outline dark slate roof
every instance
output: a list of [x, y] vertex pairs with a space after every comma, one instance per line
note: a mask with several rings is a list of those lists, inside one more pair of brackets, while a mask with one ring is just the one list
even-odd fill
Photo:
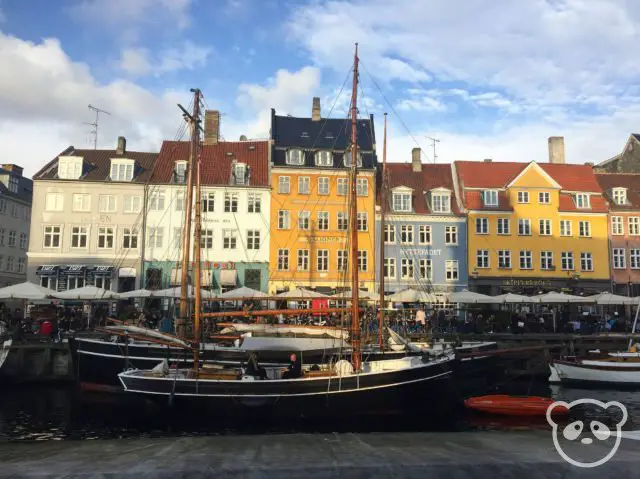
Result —
[[635, 133], [631, 135], [637, 140], [640, 141], [640, 134]]
[[[232, 172], [232, 165], [234, 161], [247, 164], [250, 172], [250, 186], [269, 186], [269, 163], [268, 159], [269, 141], [240, 141], [220, 142], [214, 145], [203, 145], [200, 152], [201, 162], [201, 185], [230, 185]], [[174, 183], [175, 161], [188, 160], [190, 152], [190, 142], [184, 141], [164, 141], [157, 159], [157, 165], [151, 179], [151, 183]]]
[[[58, 179], [57, 173], [58, 167], [58, 160], [60, 156], [74, 156], [83, 157], [85, 164], [84, 174], [79, 180], [100, 182], [109, 181], [110, 175], [111, 159], [124, 159], [135, 160], [137, 165], [132, 183], [145, 183], [149, 181], [153, 170], [158, 153], [126, 151], [124, 155], [118, 155], [115, 150], [76, 149], [71, 145], [52, 160], [34, 175], [33, 179], [37, 180]], [[63, 181], [79, 181], [77, 180], [60, 180]]]
[[[32, 202], [33, 190], [33, 185], [31, 179], [13, 174], [18, 177], [18, 193], [14, 193], [7, 188], [3, 182], [0, 182], [0, 197], [9, 198], [13, 198], [30, 204]], [[9, 175], [13, 173], [0, 167], [0, 176]]]
[[[615, 211], [633, 210], [634, 211], [640, 210], [640, 174], [626, 173], [596, 173], [596, 178], [609, 199], [609, 206], [610, 210]], [[627, 188], [627, 205], [618, 205], [612, 201], [612, 190], [617, 187]]]
[[[286, 162], [286, 154], [287, 150], [274, 148], [272, 154], [272, 161], [275, 166], [287, 166], [295, 168], [315, 168], [315, 151], [304, 150], [305, 160], [305, 165], [288, 165]], [[371, 169], [375, 168], [376, 162], [376, 155], [373, 153], [361, 153], [362, 157], [362, 169]], [[344, 163], [344, 152], [333, 152], [333, 168], [345, 168]], [[329, 167], [322, 167], [323, 169], [327, 169]]]

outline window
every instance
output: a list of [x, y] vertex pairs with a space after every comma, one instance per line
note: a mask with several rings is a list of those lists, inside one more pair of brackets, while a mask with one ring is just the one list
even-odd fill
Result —
[[369, 184], [368, 179], [364, 178], [358, 178], [356, 184], [357, 196], [363, 197], [367, 197], [368, 195], [368, 186]]
[[318, 194], [321, 195], [328, 195], [330, 190], [329, 183], [329, 178], [327, 177], [319, 177], [318, 180]]
[[553, 252], [549, 251], [541, 251], [540, 256], [540, 265], [541, 270], [552, 270], [554, 269], [553, 260]]
[[[347, 167], [351, 167], [352, 165], [352, 152], [350, 151], [346, 151], [344, 155], [344, 166]], [[362, 167], [362, 155], [358, 150], [357, 157], [357, 167]]]
[[248, 172], [247, 165], [243, 163], [235, 163], [233, 167], [233, 174], [232, 183], [236, 185], [243, 185], [248, 184], [249, 177]]
[[329, 257], [329, 251], [325, 249], [322, 249], [317, 251], [317, 271], [325, 272], [328, 271]]
[[142, 201], [140, 196], [124, 195], [124, 213], [139, 213], [141, 210]]
[[392, 207], [393, 211], [398, 212], [411, 212], [411, 194], [407, 193], [393, 193], [392, 198]]
[[456, 226], [446, 226], [445, 229], [445, 244], [450, 245], [457, 245], [458, 243], [458, 227]]
[[[309, 194], [310, 192], [310, 177], [305, 176], [301, 176], [299, 177], [298, 178], [298, 194]], [[280, 177], [283, 178], [285, 177]]]
[[521, 236], [527, 236], [531, 235], [531, 223], [530, 219], [519, 219], [518, 230], [518, 234]]
[[366, 212], [358, 212], [357, 215], [357, 230], [360, 231], [368, 231], [368, 213]]
[[396, 239], [396, 232], [395, 225], [387, 224], [385, 224], [384, 233], [384, 243], [387, 244], [391, 244], [395, 243]]
[[624, 233], [623, 218], [619, 216], [612, 216], [611, 219], [612, 235], [623, 235]]
[[183, 239], [182, 234], [183, 228], [181, 227], [174, 227], [173, 230], [173, 246], [176, 250], [180, 250], [182, 246]]
[[591, 237], [590, 221], [580, 221], [579, 224], [579, 236], [582, 237]]
[[613, 248], [613, 265], [614, 269], [626, 269], [626, 252], [624, 248]]
[[98, 227], [98, 249], [109, 249], [113, 248], [114, 244], [114, 227]]
[[[48, 288], [53, 290], [57, 290], [57, 282], [55, 277], [49, 276], [41, 276], [40, 281], [40, 285], [43, 287]], [[1, 261], [0, 262], [0, 270], [1, 268]], [[1, 260], [1, 256], [0, 255], [0, 260]]]
[[230, 212], [235, 214], [238, 210], [238, 193], [225, 193], [224, 198], [224, 212], [228, 213]]
[[301, 211], [298, 215], [298, 226], [299, 230], [309, 230], [310, 224], [310, 212], [308, 211]]
[[289, 194], [290, 192], [290, 177], [288, 176], [280, 176], [278, 179], [278, 193], [283, 194]]
[[116, 212], [117, 208], [116, 201], [116, 197], [113, 195], [99, 195], [99, 212], [104, 213], [112, 213]]
[[338, 250], [337, 255], [337, 270], [342, 272], [348, 270], [348, 251], [346, 250]]
[[561, 264], [562, 270], [566, 271], [570, 271], [574, 270], [574, 259], [573, 252], [562, 252], [561, 255]]
[[550, 204], [550, 193], [548, 192], [539, 192], [539, 198], [538, 200], [539, 204]]
[[348, 228], [348, 218], [347, 213], [343, 212], [338, 212], [337, 215], [337, 229], [340, 231], [346, 231]]
[[280, 271], [285, 271], [289, 270], [289, 250], [287, 249], [278, 249], [277, 264], [277, 269]]
[[88, 226], [73, 226], [71, 236], [71, 248], [87, 248], [88, 244]]
[[326, 150], [321, 151], [317, 151], [315, 155], [315, 162], [316, 166], [327, 167], [333, 166], [333, 152]]
[[[210, 192], [203, 194], [202, 199], [202, 212], [206, 213], [215, 212], [215, 192]], [[184, 198], [184, 194], [182, 197]], [[184, 199], [182, 202], [184, 203]], [[178, 192], [181, 193], [183, 192]]]
[[366, 272], [368, 269], [368, 251], [366, 250], [358, 250], [358, 270], [361, 272]]
[[261, 195], [257, 193], [248, 193], [248, 213], [261, 213]]
[[223, 249], [236, 249], [237, 243], [237, 238], [235, 230], [225, 229], [223, 232]]
[[95, 281], [95, 286], [106, 290], [111, 290], [111, 278], [107, 276], [96, 276]]
[[165, 207], [165, 191], [152, 191], [149, 195], [149, 209], [155, 211], [163, 211]]
[[501, 268], [509, 269], [512, 267], [511, 258], [511, 251], [509, 250], [499, 250], [498, 253], [498, 267]]
[[43, 248], [59, 248], [61, 245], [61, 226], [44, 226], [44, 237]]
[[19, 181], [17, 177], [13, 176], [9, 176], [8, 188], [10, 192], [18, 194], [19, 185]]
[[112, 181], [130, 181], [133, 179], [134, 169], [134, 165], [132, 161], [120, 162], [114, 162], [112, 159], [111, 166], [111, 173], [110, 177]]
[[47, 193], [45, 200], [45, 211], [63, 211], [63, 195], [59, 193]]
[[20, 249], [27, 250], [28, 244], [27, 238], [28, 238], [26, 233], [21, 233], [20, 236]]
[[524, 251], [520, 251], [520, 269], [524, 270], [528, 270], [533, 269], [532, 258], [532, 252], [528, 250], [522, 250]]
[[[149, 237], [148, 239], [149, 247], [154, 248], [163, 248], [164, 227], [150, 227], [149, 230]], [[176, 228], [179, 230], [181, 228]]]
[[552, 234], [551, 220], [547, 219], [541, 219], [539, 222], [539, 228], [540, 226], [539, 234], [543, 236], [551, 236]]
[[0, 246], [4, 246], [5, 236], [5, 230], [4, 228], [0, 228]]
[[593, 271], [593, 260], [592, 253], [583, 253], [585, 252], [581, 253], [581, 270], [584, 271]]
[[11, 216], [14, 218], [18, 218], [19, 214], [18, 213], [18, 205], [14, 204], [12, 204]]
[[572, 236], [572, 221], [568, 220], [561, 220], [560, 223], [560, 235], [563, 236]]
[[445, 276], [447, 281], [453, 281], [458, 280], [458, 260], [445, 260]]
[[400, 242], [403, 244], [413, 244], [413, 225], [401, 225], [401, 229]]
[[640, 269], [640, 249], [636, 248], [632, 249], [630, 249], [630, 267], [633, 269]]
[[18, 258], [18, 273], [24, 273], [25, 271], [25, 260], [24, 258], [20, 258], [19, 260]]
[[[123, 249], [138, 249], [138, 230], [131, 228], [123, 228]], [[206, 230], [203, 232], [205, 233], [208, 231]]]
[[302, 249], [297, 251], [297, 269], [300, 271], [308, 271], [309, 269], [309, 250], [307, 249]]
[[419, 244], [424, 245], [432, 244], [431, 243], [431, 226], [429, 225], [420, 225], [419, 228]]
[[636, 236], [640, 235], [640, 217], [629, 217], [628, 220], [628, 231], [629, 235]]
[[488, 218], [476, 218], [476, 234], [488, 234]]
[[337, 194], [343, 196], [347, 195], [348, 193], [348, 179], [346, 178], [338, 178], [337, 181]]
[[383, 273], [385, 279], [395, 279], [396, 277], [396, 259], [394, 258], [385, 258], [384, 260]]
[[[204, 229], [201, 230], [200, 243], [200, 249], [213, 249], [214, 245], [214, 239], [213, 230]], [[178, 242], [179, 245], [180, 238], [179, 237]]]
[[324, 231], [329, 230], [329, 212], [320, 211], [318, 214], [317, 224], [318, 230]]
[[248, 230], [247, 235], [247, 249], [250, 250], [259, 250], [260, 248], [260, 231], [258, 230]]
[[174, 169], [174, 177], [175, 183], [182, 184], [186, 183], [186, 179], [187, 163], [186, 161], [176, 161]]
[[613, 199], [616, 205], [625, 205], [626, 203], [627, 196], [626, 189], [622, 188], [614, 188], [613, 191]]
[[419, 275], [420, 279], [427, 280], [432, 280], [432, 259], [419, 259]]
[[278, 213], [278, 229], [290, 229], [290, 218], [289, 211], [287, 210], [279, 210]]
[[521, 204], [525, 203], [529, 203], [529, 192], [527, 191], [518, 191], [517, 195], [518, 201], [518, 203], [522, 203]]
[[509, 235], [510, 233], [510, 219], [508, 218], [498, 218], [497, 221], [497, 234], [502, 235]]
[[23, 219], [26, 221], [30, 221], [30, 207], [25, 206], [24, 208], [23, 206]]
[[410, 280], [414, 279], [414, 260], [407, 258], [401, 258], [401, 275], [402, 279], [410, 279]]
[[433, 213], [450, 213], [451, 209], [450, 208], [450, 194], [436, 193], [438, 194], [433, 193], [431, 199], [431, 208]]
[[489, 268], [489, 251], [487, 250], [477, 250], [476, 259], [476, 266], [479, 268]]
[[577, 208], [581, 208], [586, 209], [590, 208], [590, 196], [589, 194], [581, 193], [577, 193], [575, 199]]
[[9, 233], [8, 238], [8, 246], [11, 247], [15, 247], [16, 245], [16, 232], [15, 230], [11, 230]]
[[60, 158], [58, 162], [58, 179], [78, 179], [81, 177], [83, 168], [83, 160], [80, 158]]
[[8, 256], [7, 261], [7, 266], [6, 268], [8, 272], [13, 272], [14, 270], [14, 262], [15, 258], [12, 256]]
[[302, 150], [298, 149], [291, 149], [287, 151], [286, 163], [290, 165], [298, 165], [296, 166], [304, 165], [304, 154]]
[[498, 191], [494, 190], [488, 190], [484, 191], [484, 206], [498, 206]]
[[67, 289], [70, 290], [79, 288], [84, 286], [84, 277], [79, 275], [71, 275], [68, 277], [67, 284]]
[[5, 214], [6, 212], [7, 203], [5, 199], [1, 199], [0, 197], [0, 214]]

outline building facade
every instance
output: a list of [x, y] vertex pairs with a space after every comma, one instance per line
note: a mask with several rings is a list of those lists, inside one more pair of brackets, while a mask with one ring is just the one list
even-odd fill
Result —
[[120, 136], [116, 150], [83, 150], [70, 147], [42, 168], [34, 177], [34, 189], [27, 272], [28, 280], [59, 291], [92, 285], [119, 292], [134, 290], [140, 286], [139, 278], [142, 268], [145, 186], [151, 176], [157, 154], [127, 151], [125, 138]]
[[27, 275], [27, 252], [29, 244], [30, 223], [33, 188], [33, 184], [31, 180], [23, 176], [23, 169], [17, 165], [9, 164], [0, 165], [0, 287], [7, 286], [26, 281]]
[[380, 212], [376, 217], [376, 237], [384, 240], [384, 259], [380, 259], [379, 247], [376, 252], [376, 282], [380, 283], [381, 265], [383, 270], [385, 292], [392, 293], [411, 288], [433, 291], [436, 296], [468, 288], [467, 253], [467, 231], [466, 218], [460, 210], [453, 181], [451, 164], [421, 164], [421, 149], [415, 148], [412, 153], [412, 164], [391, 163], [387, 165], [387, 198], [380, 197], [379, 201], [386, 201], [385, 225], [382, 232]]
[[[202, 286], [218, 293], [244, 286], [266, 292], [269, 278], [270, 189], [269, 184], [269, 141], [218, 142], [218, 135], [209, 132], [201, 149], [201, 181], [202, 233], [201, 238]], [[164, 141], [158, 158], [156, 168], [148, 189], [144, 283], [146, 288], [155, 289], [181, 285], [182, 240], [185, 220], [186, 162], [189, 157], [189, 142]], [[193, 261], [193, 241], [189, 257]], [[218, 112], [206, 112], [209, 117]], [[192, 229], [191, 238], [196, 237]]]
[[609, 159], [602, 162], [594, 166], [597, 172], [602, 173], [640, 173], [640, 134], [636, 133], [630, 135], [621, 153], [618, 154]]
[[596, 177], [609, 202], [609, 228], [612, 288], [613, 292], [621, 295], [640, 296], [640, 174], [613, 174], [597, 173]]
[[607, 204], [591, 166], [547, 163], [508, 163], [480, 162], [455, 162], [454, 167], [463, 203], [468, 215], [468, 246], [469, 282], [472, 289], [482, 293], [494, 295], [506, 292], [533, 294], [550, 290], [589, 294], [610, 290], [610, 280], [607, 213]]
[[[349, 256], [350, 252], [349, 211], [349, 181], [351, 164], [350, 138], [351, 120], [321, 118], [319, 98], [314, 98], [311, 118], [277, 117], [273, 109], [271, 127], [272, 153], [271, 183], [272, 187], [271, 214], [269, 292], [276, 293], [297, 287], [303, 287], [327, 293], [350, 288]], [[357, 186], [358, 231], [357, 236], [359, 255], [358, 260], [360, 288], [375, 291], [375, 186], [376, 160], [373, 116], [357, 121], [357, 135], [359, 148]]]

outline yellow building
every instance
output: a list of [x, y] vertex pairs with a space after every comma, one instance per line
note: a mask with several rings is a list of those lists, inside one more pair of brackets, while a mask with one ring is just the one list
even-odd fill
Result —
[[463, 203], [468, 215], [468, 256], [471, 288], [479, 292], [493, 295], [508, 292], [535, 294], [541, 291], [564, 291], [578, 293], [608, 291], [610, 287], [610, 275], [608, 245], [607, 204], [591, 167], [586, 165], [485, 162], [456, 162], [454, 166]]
[[[350, 288], [349, 254], [351, 249], [349, 227], [349, 173], [351, 162], [349, 134], [351, 129], [350, 121], [342, 119], [324, 119], [320, 117], [319, 99], [315, 99], [312, 118], [277, 117], [272, 109], [272, 142], [270, 256], [269, 292], [273, 294], [299, 287], [330, 293]], [[358, 121], [359, 171], [357, 180], [358, 200], [358, 236], [360, 288], [375, 291], [375, 173], [376, 161], [373, 122], [372, 118]]]

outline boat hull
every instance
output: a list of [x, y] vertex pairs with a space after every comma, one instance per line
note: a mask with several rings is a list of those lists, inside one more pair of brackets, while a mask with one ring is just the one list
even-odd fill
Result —
[[621, 387], [635, 389], [640, 389], [640, 363], [623, 363], [600, 361], [572, 361], [556, 360], [550, 365], [551, 371], [550, 381], [566, 385], [589, 387]]
[[[503, 395], [491, 395], [487, 396], [470, 398], [465, 401], [465, 406], [469, 409], [490, 414], [510, 416], [530, 416], [545, 417], [548, 407], [554, 403], [553, 399], [549, 398], [535, 397], [519, 397]], [[569, 409], [559, 407], [554, 409], [554, 414], [567, 414]]]

